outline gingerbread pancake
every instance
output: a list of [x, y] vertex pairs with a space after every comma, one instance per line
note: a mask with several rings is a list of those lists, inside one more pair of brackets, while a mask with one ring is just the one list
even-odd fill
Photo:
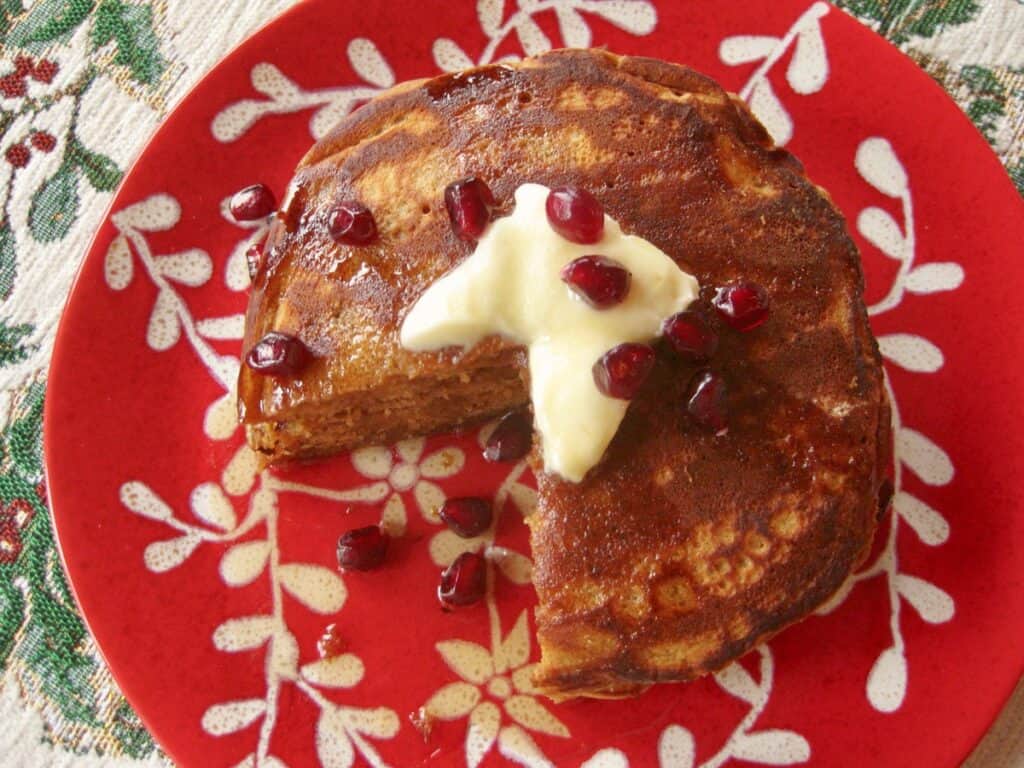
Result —
[[[577, 484], [543, 472], [543, 457], [534, 452], [540, 500], [530, 524], [539, 605], [535, 617], [542, 657], [534, 683], [551, 697], [630, 695], [655, 682], [685, 680], [719, 668], [822, 604], [865, 557], [875, 529], [879, 483], [888, 461], [889, 417], [880, 362], [863, 303], [860, 259], [839, 212], [790, 154], [776, 146], [744, 105], [708, 78], [683, 66], [597, 51], [569, 50], [397, 86], [349, 115], [303, 159], [271, 230], [265, 256], [255, 275], [244, 342], [246, 351], [271, 330], [295, 335], [314, 357], [296, 377], [263, 376], [243, 366], [239, 383], [240, 412], [251, 446], [270, 462], [314, 456], [456, 427], [527, 403], [529, 374], [522, 349], [495, 336], [469, 349], [416, 354], [398, 343], [402, 319], [428, 286], [469, 256], [473, 247], [453, 233], [444, 205], [445, 186], [472, 173], [487, 181], [497, 201], [496, 216], [510, 212], [513, 191], [524, 182], [589, 189], [623, 229], [654, 244], [700, 281], [705, 301], [721, 285], [744, 280], [764, 286], [772, 302], [768, 321], [750, 333], [723, 333], [711, 366], [727, 383], [728, 433], [717, 434], [693, 422], [682, 405], [697, 366], [662, 352], [602, 460]], [[340, 245], [329, 235], [328, 214], [338, 200], [357, 200], [372, 210], [380, 237], [367, 246]]]

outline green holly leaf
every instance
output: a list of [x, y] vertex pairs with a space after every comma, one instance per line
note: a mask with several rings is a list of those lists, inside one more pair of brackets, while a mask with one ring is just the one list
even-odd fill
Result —
[[1009, 174], [1019, 193], [1024, 197], [1024, 159], [1021, 159], [1013, 165], [1008, 168]]
[[8, 299], [13, 289], [16, 272], [17, 255], [16, 250], [16, 239], [12, 229], [8, 223], [4, 223], [0, 228], [0, 301]]
[[0, 672], [6, 666], [5, 662], [9, 655], [13, 646], [14, 640], [24, 620], [25, 605], [21, 591], [13, 585], [12, 568], [5, 566], [0, 568]]
[[77, 168], [73, 162], [65, 162], [54, 175], [47, 179], [33, 195], [30, 205], [28, 222], [30, 233], [38, 242], [52, 242], [64, 238], [77, 218], [79, 205], [78, 178]]
[[966, 111], [967, 115], [991, 144], [995, 141], [998, 121], [1005, 113], [1003, 104], [997, 100], [983, 97], [974, 100], [967, 107]]
[[904, 40], [912, 36], [933, 37], [941, 28], [959, 25], [973, 20], [981, 6], [973, 0], [958, 0], [954, 3], [947, 0], [919, 0], [912, 4], [914, 8], [904, 24], [897, 25]]
[[152, 754], [156, 748], [152, 738], [128, 703], [122, 700], [117, 707], [113, 715], [112, 730], [114, 738], [118, 741], [120, 747], [126, 754], [137, 759], [143, 759]]
[[86, 632], [71, 600], [55, 549], [49, 517], [44, 511], [36, 514], [23, 533], [24, 550], [18, 561], [20, 575], [29, 585], [27, 611], [21, 638], [15, 650], [38, 682], [40, 693], [59, 708], [64, 716], [70, 720], [92, 726], [101, 724], [92, 678], [97, 669], [97, 661], [83, 650]]
[[0, 319], [0, 368], [11, 366], [28, 358], [31, 353], [38, 349], [38, 345], [29, 345], [24, 343], [24, 339], [33, 332], [34, 327], [30, 324], [9, 325], [7, 319]]
[[41, 438], [45, 388], [43, 384], [35, 382], [27, 390], [21, 399], [16, 402], [14, 417], [3, 435], [3, 444], [16, 472], [34, 496], [34, 486], [41, 480], [43, 475]]
[[993, 71], [977, 65], [967, 65], [960, 70], [961, 77], [972, 93], [980, 95], [991, 96], [998, 98], [1006, 98], [1005, 88], [1000, 82], [997, 76]]
[[18, 47], [36, 49], [63, 38], [82, 24], [93, 10], [96, 0], [44, 0], [34, 5], [28, 15], [22, 20], [16, 23], [7, 38], [7, 44]]
[[99, 49], [112, 41], [116, 42], [117, 52], [114, 58], [115, 63], [127, 67], [134, 79], [140, 83], [147, 85], [155, 85], [166, 68], [166, 62], [159, 52], [159, 43], [153, 28], [153, 11], [149, 6], [125, 3], [120, 0], [102, 0], [97, 10], [92, 30], [92, 43], [95, 49]]
[[71, 147], [73, 161], [81, 169], [92, 186], [97, 190], [103, 192], [108, 192], [113, 190], [121, 180], [123, 174], [114, 161], [107, 156], [100, 153], [90, 151], [76, 140]]
[[836, 0], [836, 4], [861, 19], [872, 22], [877, 31], [895, 43], [903, 43], [915, 36], [931, 37], [942, 28], [962, 24], [974, 19], [981, 8], [979, 3], [974, 0]]
[[0, 0], [0, 38], [5, 37], [9, 31], [11, 27], [13, 19], [25, 11], [21, 0]]

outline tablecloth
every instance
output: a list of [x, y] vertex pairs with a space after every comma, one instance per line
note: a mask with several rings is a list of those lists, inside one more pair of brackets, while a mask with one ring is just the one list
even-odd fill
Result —
[[[60, 313], [79, 262], [115, 188], [130, 162], [172, 107], [207, 70], [242, 39], [292, 3], [281, 0], [0, 0], [0, 419], [0, 596], [0, 766], [136, 766], [169, 764], [110, 677], [75, 608], [56, 553], [42, 469], [41, 430], [48, 361]], [[1021, 0], [842, 0], [838, 4], [903, 49], [946, 89], [994, 148], [1020, 192], [1024, 192], [1024, 4]], [[968, 763], [971, 768], [1024, 767], [1024, 684]]]

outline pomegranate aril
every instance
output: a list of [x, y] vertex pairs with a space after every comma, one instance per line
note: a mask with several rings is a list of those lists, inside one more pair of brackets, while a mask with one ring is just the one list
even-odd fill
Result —
[[560, 187], [550, 191], [546, 201], [546, 209], [547, 217], [553, 229], [566, 239], [579, 244], [595, 244], [603, 237], [604, 213], [601, 203], [588, 191], [577, 187]]
[[471, 538], [481, 535], [490, 527], [493, 517], [491, 502], [486, 499], [478, 497], [457, 497], [446, 499], [439, 511], [439, 516], [452, 531], [462, 538]]
[[688, 392], [686, 408], [690, 416], [699, 424], [704, 427], [712, 430], [717, 434], [723, 434], [727, 429], [725, 406], [725, 384], [721, 377], [709, 370], [704, 370], [697, 373], [691, 381]]
[[264, 260], [264, 251], [261, 245], [256, 244], [250, 247], [245, 253], [246, 262], [248, 274], [251, 280], [255, 279]]
[[487, 184], [477, 177], [471, 176], [450, 184], [445, 190], [445, 205], [455, 234], [463, 240], [474, 241], [480, 238], [491, 220], [491, 211], [495, 204], [493, 195]]
[[255, 184], [238, 191], [232, 198], [229, 205], [232, 216], [238, 221], [255, 221], [266, 217], [276, 210], [276, 198], [269, 188], [263, 184]]
[[378, 233], [374, 217], [370, 210], [360, 203], [352, 201], [344, 201], [333, 207], [328, 216], [328, 227], [331, 237], [337, 242], [349, 245], [364, 245], [372, 242], [377, 239]]
[[483, 557], [476, 553], [464, 552], [442, 573], [437, 592], [439, 600], [444, 608], [449, 609], [455, 607], [469, 605], [480, 601], [484, 596], [486, 589], [486, 565]]
[[767, 320], [770, 304], [768, 295], [761, 286], [751, 283], [739, 283], [719, 288], [712, 302], [718, 313], [726, 323], [735, 329], [744, 332], [755, 329]]
[[696, 311], [688, 310], [672, 316], [664, 323], [663, 334], [671, 343], [678, 354], [685, 359], [692, 362], [702, 362], [711, 358], [717, 349], [718, 343], [718, 335], [709, 325], [705, 318]]
[[292, 335], [278, 332], [271, 332], [266, 335], [250, 349], [246, 357], [246, 364], [253, 370], [262, 374], [281, 376], [292, 376], [298, 373], [308, 365], [311, 360], [309, 351], [302, 341]]
[[339, 566], [345, 570], [370, 570], [379, 567], [384, 559], [388, 548], [389, 538], [378, 526], [374, 525], [348, 531], [340, 537], [337, 547], [337, 555]]
[[593, 366], [593, 375], [595, 383], [601, 392], [610, 397], [628, 400], [634, 398], [651, 371], [655, 361], [655, 352], [650, 346], [637, 343], [624, 343], [606, 352]]
[[340, 655], [347, 650], [348, 643], [344, 638], [339, 624], [332, 623], [326, 627], [323, 633], [317, 643], [317, 650], [320, 658], [332, 658]]
[[436, 719], [426, 708], [421, 706], [416, 711], [409, 713], [408, 718], [410, 722], [423, 739], [424, 743], [429, 743], [435, 725]]
[[561, 271], [561, 279], [578, 295], [595, 308], [604, 309], [621, 303], [628, 294], [631, 281], [631, 273], [617, 261], [598, 255], [585, 255], [568, 263]]
[[511, 412], [502, 417], [488, 438], [483, 453], [485, 460], [493, 462], [505, 462], [518, 460], [527, 454], [531, 448], [532, 438], [532, 425], [526, 413], [520, 410]]

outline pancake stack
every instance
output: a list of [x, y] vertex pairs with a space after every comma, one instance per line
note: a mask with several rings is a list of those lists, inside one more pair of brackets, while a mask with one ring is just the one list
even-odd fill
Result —
[[[860, 259], [839, 212], [793, 156], [776, 146], [744, 104], [710, 79], [686, 67], [599, 51], [567, 50], [396, 86], [347, 117], [303, 158], [271, 230], [264, 257], [256, 271], [247, 319], [245, 351], [273, 330], [299, 337], [313, 360], [295, 377], [262, 376], [242, 366], [238, 402], [250, 445], [271, 463], [450, 429], [527, 404], [529, 375], [522, 349], [496, 336], [468, 350], [414, 353], [401, 348], [398, 331], [405, 315], [427, 287], [471, 254], [472, 246], [453, 233], [443, 202], [447, 185], [470, 174], [484, 179], [495, 195], [497, 217], [511, 211], [513, 190], [525, 182], [586, 187], [625, 230], [649, 240], [700, 281], [706, 304], [717, 286], [743, 281], [761, 285], [771, 297], [771, 314], [763, 326], [750, 333], [724, 333], [710, 367], [727, 382], [728, 433], [719, 435], [693, 422], [682, 405], [698, 366], [662, 353], [602, 460], [579, 484], [546, 473], [535, 449], [540, 506], [529, 519], [539, 605], [535, 616], [542, 657], [534, 683], [552, 698], [629, 696], [656, 682], [686, 680], [719, 668], [825, 602], [865, 557], [875, 529], [879, 487], [889, 461], [889, 417], [880, 361], [863, 303]], [[338, 200], [358, 200], [373, 212], [379, 237], [368, 246], [345, 246], [329, 235], [328, 213]]]

